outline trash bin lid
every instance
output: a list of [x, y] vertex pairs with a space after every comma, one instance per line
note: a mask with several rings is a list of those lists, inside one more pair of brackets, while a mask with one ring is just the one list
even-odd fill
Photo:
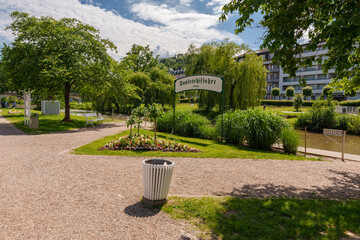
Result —
[[165, 161], [167, 165], [173, 165], [174, 163], [173, 161], [162, 159], [150, 159], [148, 160], [144, 160], [143, 162], [144, 164], [157, 165], [164, 165]]

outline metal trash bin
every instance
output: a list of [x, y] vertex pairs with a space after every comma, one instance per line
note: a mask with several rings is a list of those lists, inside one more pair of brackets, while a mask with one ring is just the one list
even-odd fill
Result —
[[174, 162], [172, 161], [161, 159], [152, 159], [148, 160], [144, 160], [142, 163], [143, 173], [143, 179], [144, 195], [142, 199], [143, 203], [151, 206], [162, 205], [166, 203], [172, 175], [174, 166]]
[[38, 129], [39, 127], [39, 114], [37, 113], [35, 113], [31, 115], [30, 118], [30, 129]]

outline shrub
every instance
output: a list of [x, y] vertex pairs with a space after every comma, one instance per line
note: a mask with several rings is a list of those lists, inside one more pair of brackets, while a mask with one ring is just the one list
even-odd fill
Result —
[[333, 91], [333, 89], [329, 86], [327, 86], [323, 88], [323, 95], [326, 97], [328, 97], [332, 95]]
[[[191, 137], [197, 137], [201, 138], [202, 134], [203, 134], [200, 129], [201, 126], [206, 126], [210, 124], [210, 122], [207, 118], [191, 112], [187, 111], [176, 111], [175, 120], [175, 126], [174, 133], [182, 136]], [[170, 133], [172, 132], [173, 124], [173, 111], [168, 111], [162, 116], [157, 120], [157, 127], [159, 131]]]
[[316, 101], [309, 112], [301, 115], [300, 114], [295, 123], [296, 128], [297, 127], [305, 127], [305, 126], [309, 128], [309, 130], [320, 131], [324, 128], [333, 128], [336, 126], [337, 122], [336, 115], [335, 110], [334, 112], [335, 107], [334, 103], [329, 100], [325, 101]]
[[280, 96], [280, 89], [278, 88], [274, 88], [271, 90], [271, 94], [274, 98], [274, 99], [278, 96]]
[[200, 138], [205, 139], [212, 139], [216, 140], [217, 136], [216, 128], [210, 124], [206, 125], [203, 125], [199, 127], [200, 134]]
[[345, 101], [339, 102], [339, 105], [344, 106], [349, 106], [360, 107], [360, 100], [347, 100], [349, 101]]
[[303, 104], [303, 96], [300, 94], [299, 94], [295, 96], [293, 100], [293, 105], [296, 111], [299, 111], [299, 107], [300, 109]]
[[285, 128], [281, 133], [281, 141], [283, 145], [284, 152], [287, 153], [292, 154], [296, 154], [298, 146], [299, 146], [299, 135], [294, 130], [289, 128]]
[[310, 126], [311, 118], [310, 114], [306, 113], [302, 113], [304, 114], [299, 114], [297, 117], [296, 122], [295, 120], [294, 126], [297, 128], [303, 128], [308, 127]]
[[359, 134], [360, 132], [360, 116], [353, 116], [352, 115], [351, 120], [348, 124], [348, 130], [356, 134]]
[[[224, 112], [223, 125], [223, 137], [227, 143], [236, 144], [243, 143], [245, 139], [245, 135], [244, 128], [246, 112], [241, 110], [238, 110], [234, 111], [229, 111], [225, 113]], [[217, 117], [216, 132], [219, 137], [221, 134], [221, 115]]]
[[270, 111], [266, 111], [258, 109], [250, 109], [245, 111], [245, 124], [244, 122], [245, 136], [246, 140], [250, 147], [260, 149], [264, 149], [266, 150], [271, 149], [272, 144], [278, 141], [281, 135], [281, 132], [284, 127], [287, 127], [287, 124], [283, 118], [277, 115]]
[[348, 130], [349, 127], [352, 121], [352, 117], [348, 115], [342, 114], [337, 116], [337, 124], [335, 128], [337, 129], [344, 130]]
[[[275, 106], [293, 106], [293, 101], [289, 100], [262, 100], [261, 103], [261, 105]], [[309, 106], [311, 107], [314, 101], [303, 101], [303, 106]]]
[[286, 97], [291, 98], [289, 97], [293, 97], [295, 93], [295, 89], [292, 87], [288, 87], [285, 91], [285, 93]]
[[303, 88], [302, 91], [303, 95], [306, 97], [310, 97], [312, 94], [313, 90], [311, 86], [307, 86]]

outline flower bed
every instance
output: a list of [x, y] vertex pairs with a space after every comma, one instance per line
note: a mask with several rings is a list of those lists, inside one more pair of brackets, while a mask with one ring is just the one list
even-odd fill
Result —
[[199, 152], [199, 149], [192, 148], [179, 142], [161, 139], [158, 138], [156, 142], [153, 137], [146, 135], [134, 135], [132, 136], [125, 136], [106, 144], [99, 150], [119, 150], [142, 151], [152, 151], [175, 152]]

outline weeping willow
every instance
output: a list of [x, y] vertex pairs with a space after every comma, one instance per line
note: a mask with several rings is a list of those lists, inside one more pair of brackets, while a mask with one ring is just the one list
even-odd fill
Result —
[[[235, 57], [245, 50], [249, 50], [246, 45], [240, 45], [226, 40], [222, 42], [207, 43], [198, 48], [193, 45], [190, 46], [186, 55], [187, 59], [187, 75], [200, 74], [210, 74], [222, 76], [225, 81], [225, 105], [232, 109], [245, 109], [259, 105], [259, 100], [263, 98], [265, 94], [266, 80], [266, 70], [263, 65], [262, 58], [253, 53], [249, 52], [241, 62], [236, 61]], [[209, 110], [221, 105], [221, 95], [216, 93], [207, 91], [199, 91], [199, 108]]]

